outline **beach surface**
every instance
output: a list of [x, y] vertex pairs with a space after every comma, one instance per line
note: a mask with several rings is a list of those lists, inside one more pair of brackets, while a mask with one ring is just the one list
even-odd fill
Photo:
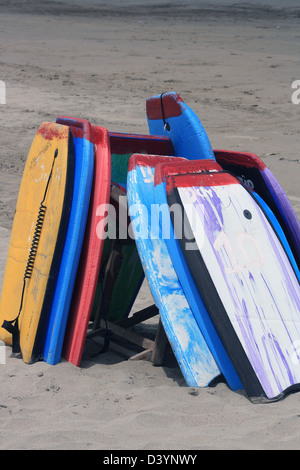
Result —
[[[5, 103], [0, 99], [0, 284], [2, 285], [10, 234], [21, 177], [31, 143], [42, 121], [54, 122], [60, 114], [86, 119], [111, 131], [148, 134], [145, 107], [147, 97], [175, 90], [197, 114], [206, 130], [214, 149], [221, 149], [251, 152], [260, 156], [281, 184], [300, 219], [299, 150], [300, 104], [294, 104], [292, 83], [300, 78], [299, 64], [300, 48], [300, 9], [298, 1], [231, 2], [227, 0], [205, 1], [119, 1], [75, 0], [51, 2], [0, 0], [0, 80], [5, 83]], [[202, 389], [188, 388], [173, 356], [169, 352], [162, 367], [154, 367], [150, 361], [132, 361], [110, 349], [105, 354], [94, 356], [87, 346], [80, 368], [63, 360], [53, 367], [43, 362], [27, 365], [6, 346], [4, 364], [0, 364], [0, 449], [184, 450], [235, 449], [300, 449], [300, 393], [291, 394], [277, 403], [254, 405], [243, 391], [232, 392], [223, 380], [214, 386]], [[146, 281], [134, 305], [133, 312], [154, 303]], [[144, 327], [155, 330], [157, 318]]]

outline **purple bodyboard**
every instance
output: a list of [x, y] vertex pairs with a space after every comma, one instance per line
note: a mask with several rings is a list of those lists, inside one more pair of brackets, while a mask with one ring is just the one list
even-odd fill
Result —
[[[291, 391], [300, 389], [300, 359], [299, 355], [300, 321], [300, 291], [299, 280], [281, 242], [268, 218], [250, 193], [231, 175], [222, 171], [196, 173], [195, 168], [195, 161], [172, 167], [166, 181], [167, 194], [169, 207], [176, 203], [182, 206], [185, 216], [185, 226], [189, 230], [177, 236], [189, 270], [214, 324], [249, 396], [254, 401], [269, 401], [277, 400]], [[192, 233], [195, 238], [187, 240], [185, 233]]]

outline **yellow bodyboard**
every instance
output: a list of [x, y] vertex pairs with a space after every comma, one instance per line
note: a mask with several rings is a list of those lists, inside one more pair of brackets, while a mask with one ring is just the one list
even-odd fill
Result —
[[0, 339], [7, 344], [12, 345], [13, 339], [13, 334], [2, 327], [4, 321], [12, 323], [17, 318], [19, 337], [19, 346], [24, 362], [29, 363], [37, 359], [41, 349], [42, 340], [55, 288], [55, 283], [64, 244], [72, 199], [75, 161], [75, 155], [72, 137], [69, 127], [52, 123], [43, 123], [38, 130], [31, 146], [25, 167], [18, 197], [11, 235], [0, 302]]

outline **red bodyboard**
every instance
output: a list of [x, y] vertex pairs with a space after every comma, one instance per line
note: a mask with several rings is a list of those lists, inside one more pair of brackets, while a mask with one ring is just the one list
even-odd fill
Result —
[[104, 243], [104, 237], [97, 237], [97, 226], [99, 223], [99, 218], [97, 215], [97, 208], [102, 204], [109, 204], [111, 177], [111, 159], [109, 133], [106, 129], [98, 126], [92, 126], [92, 140], [94, 147], [94, 174], [92, 192], [83, 247], [71, 304], [65, 336], [63, 351], [63, 357], [68, 361], [79, 367], [80, 364], [93, 304], [96, 290], [102, 255]]

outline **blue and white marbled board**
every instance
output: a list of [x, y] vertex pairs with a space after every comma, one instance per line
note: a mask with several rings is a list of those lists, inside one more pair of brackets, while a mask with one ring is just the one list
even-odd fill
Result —
[[[299, 355], [300, 329], [300, 286], [295, 272], [279, 240], [265, 216], [248, 192], [239, 184], [221, 186], [177, 188], [195, 237], [196, 243], [232, 325], [244, 350], [267, 397], [273, 399], [279, 396], [290, 387], [300, 384], [300, 359]], [[252, 213], [251, 221], [241, 216], [245, 207]]]
[[[160, 238], [152, 239], [150, 235], [151, 229], [149, 225], [150, 221], [151, 205], [155, 205], [154, 188], [154, 168], [150, 163], [153, 157], [149, 159], [145, 156], [132, 156], [130, 162], [127, 183], [128, 208], [132, 219], [132, 226], [138, 251], [155, 303], [159, 310], [163, 326], [185, 380], [188, 386], [205, 387], [213, 380], [220, 375], [220, 371], [207, 345], [191, 311], [172, 264], [164, 240]], [[162, 161], [163, 157], [158, 157], [157, 162]]]

